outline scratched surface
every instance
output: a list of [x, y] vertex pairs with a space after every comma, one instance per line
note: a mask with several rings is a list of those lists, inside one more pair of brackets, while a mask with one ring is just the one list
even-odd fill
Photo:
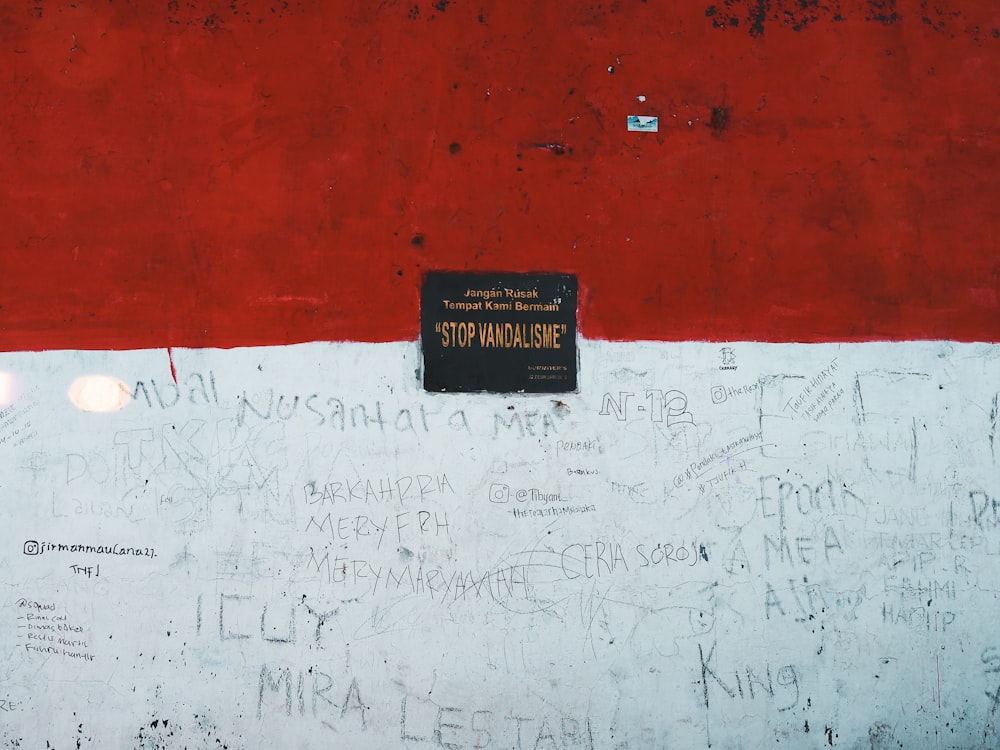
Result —
[[[19, 384], [21, 396], [0, 411], [0, 519], [5, 541], [0, 552], [0, 748], [532, 748], [940, 748], [996, 748], [1000, 700], [998, 396], [1000, 353], [995, 345], [934, 343], [815, 345], [611, 344], [581, 340], [581, 392], [551, 396], [427, 394], [414, 376], [421, 360], [416, 344], [315, 344], [259, 349], [6, 354], [0, 357], [1, 382]], [[134, 399], [118, 413], [94, 414], [74, 409], [65, 393], [75, 377], [95, 372], [120, 378]]]
[[[582, 334], [611, 339], [820, 341], [916, 338], [998, 341], [1000, 282], [996, 257], [999, 14], [994, 0], [619, 0], [554, 5], [486, 0], [420, 0], [342, 3], [310, 0], [6, 1], [0, 11], [0, 249], [0, 349], [232, 346], [323, 340], [388, 341], [416, 339], [419, 279], [425, 269], [565, 272], [580, 277]], [[658, 132], [629, 132], [629, 116], [658, 117]]]

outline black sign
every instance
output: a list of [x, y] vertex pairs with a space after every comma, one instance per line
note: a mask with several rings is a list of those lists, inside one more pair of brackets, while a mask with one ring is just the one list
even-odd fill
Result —
[[421, 334], [424, 362], [424, 388], [429, 391], [450, 392], [565, 392], [577, 390], [576, 320], [577, 282], [575, 276], [556, 274], [495, 274], [431, 272], [424, 278], [421, 309]]

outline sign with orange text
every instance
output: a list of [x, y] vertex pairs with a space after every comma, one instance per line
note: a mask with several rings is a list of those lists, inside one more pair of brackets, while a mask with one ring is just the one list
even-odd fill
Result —
[[429, 272], [423, 282], [421, 308], [421, 332], [424, 363], [424, 386], [426, 390], [444, 392], [575, 392], [577, 385], [576, 315], [577, 299], [577, 281], [575, 276], [560, 274], [497, 274]]

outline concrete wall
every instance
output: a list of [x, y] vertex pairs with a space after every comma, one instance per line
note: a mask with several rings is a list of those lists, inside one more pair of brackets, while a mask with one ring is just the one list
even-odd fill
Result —
[[[991, 0], [618, 0], [593, 3], [255, 0], [33, 0], [0, 8], [0, 510], [0, 649], [0, 748], [518, 748], [996, 747], [1000, 681], [997, 440], [998, 348], [1000, 321], [996, 177], [1000, 19]], [[556, 272], [578, 279], [579, 389], [560, 395], [436, 395], [421, 389], [420, 288], [431, 271]]]
[[[430, 394], [420, 388], [417, 344], [324, 344], [220, 350], [8, 354], [0, 364], [22, 395], [2, 412], [2, 555], [3, 747], [198, 748], [507, 748], [996, 747], [1000, 641], [995, 637], [1000, 547], [996, 346], [931, 343], [804, 345], [732, 344], [725, 358], [715, 344], [612, 343], [581, 340], [581, 392], [555, 396]], [[118, 411], [92, 414], [73, 407], [66, 389], [85, 372], [119, 377], [134, 397]]]
[[[581, 331], [591, 339], [849, 341], [880, 339], [996, 340], [1000, 283], [996, 259], [997, 92], [991, 74], [1000, 64], [1000, 23], [993, 0], [684, 0], [628, 0], [564, 4], [455, 0], [324, 2], [309, 0], [172, 0], [166, 3], [42, 0], [9, 7], [2, 28], [0, 91], [5, 103], [0, 211], [5, 247], [0, 349], [237, 346], [328, 340], [393, 341], [417, 338], [419, 278], [426, 270], [558, 271], [580, 277]], [[629, 115], [659, 117], [658, 132], [629, 132]]]

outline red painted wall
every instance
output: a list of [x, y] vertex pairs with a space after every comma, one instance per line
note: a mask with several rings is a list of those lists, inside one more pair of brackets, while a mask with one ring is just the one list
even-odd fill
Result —
[[[397, 2], [6, 0], [0, 6], [0, 243], [0, 349], [247, 345], [342, 339], [378, 341], [417, 337], [419, 276], [426, 269], [556, 270], [580, 275], [580, 330], [590, 338], [848, 340], [918, 338], [1000, 341], [1000, 257], [996, 243], [1000, 6], [993, 0], [698, 0], [624, 0], [584, 3], [450, 0]], [[659, 115], [659, 133], [627, 132], [628, 114]]]

